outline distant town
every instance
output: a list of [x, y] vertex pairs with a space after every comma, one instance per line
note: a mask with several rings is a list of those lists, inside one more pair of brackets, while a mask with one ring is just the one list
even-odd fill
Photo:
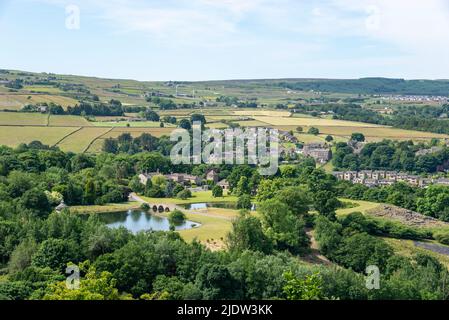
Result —
[[442, 185], [449, 186], [449, 178], [433, 177], [427, 178], [402, 172], [382, 171], [371, 171], [365, 170], [360, 172], [355, 171], [335, 172], [332, 173], [337, 179], [351, 182], [355, 184], [362, 184], [369, 187], [384, 186], [389, 186], [399, 182], [404, 182], [414, 186], [420, 187], [424, 188], [434, 184], [437, 185]]

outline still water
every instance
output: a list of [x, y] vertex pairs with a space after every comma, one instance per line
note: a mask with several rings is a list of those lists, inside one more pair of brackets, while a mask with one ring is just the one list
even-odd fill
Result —
[[[170, 231], [170, 224], [168, 218], [155, 215], [142, 210], [130, 210], [126, 212], [108, 213], [99, 214], [100, 220], [104, 222], [109, 228], [117, 228], [124, 227], [134, 233], [151, 230], [156, 231]], [[201, 226], [199, 224], [191, 221], [186, 221], [183, 223], [175, 225], [175, 230], [186, 230]]]
[[[211, 208], [217, 208], [232, 209], [236, 210], [237, 208], [237, 204], [232, 202], [217, 202], [213, 203], [197, 203], [181, 205], [179, 205], [187, 210], [199, 210]], [[256, 209], [255, 205], [252, 205], [252, 211], [255, 211]]]

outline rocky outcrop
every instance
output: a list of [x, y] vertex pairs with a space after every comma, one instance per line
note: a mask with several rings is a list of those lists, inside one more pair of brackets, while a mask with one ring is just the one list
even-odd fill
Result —
[[431, 217], [426, 216], [416, 212], [390, 205], [381, 205], [374, 209], [367, 211], [368, 214], [377, 217], [392, 219], [402, 223], [406, 225], [420, 227], [428, 227], [449, 226], [449, 223], [444, 222]]

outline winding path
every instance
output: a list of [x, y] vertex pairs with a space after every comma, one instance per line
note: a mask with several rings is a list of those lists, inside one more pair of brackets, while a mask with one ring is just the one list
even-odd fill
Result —
[[444, 245], [433, 243], [418, 241], [413, 241], [414, 245], [417, 247], [423, 248], [424, 249], [429, 250], [436, 253], [441, 254], [448, 256], [449, 256], [449, 247]]

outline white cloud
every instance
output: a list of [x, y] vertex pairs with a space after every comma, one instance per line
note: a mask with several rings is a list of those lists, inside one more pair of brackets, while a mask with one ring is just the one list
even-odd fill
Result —
[[345, 70], [350, 74], [366, 75], [365, 69], [392, 75], [426, 76], [441, 77], [449, 72], [449, 3], [445, 0], [321, 0], [315, 1], [293, 0], [80, 0], [21, 0], [46, 2], [62, 6], [73, 3], [79, 5], [82, 13], [101, 21], [116, 33], [139, 35], [143, 40], [161, 45], [150, 47], [163, 53], [167, 48], [199, 50], [197, 64], [201, 64], [201, 54], [226, 59], [225, 52], [235, 60], [248, 60], [252, 65], [260, 64], [262, 68], [280, 69], [283, 63], [286, 71], [290, 66], [298, 66], [298, 76], [304, 75], [299, 70], [305, 65], [311, 70], [331, 70], [338, 70], [337, 74], [343, 75]]

